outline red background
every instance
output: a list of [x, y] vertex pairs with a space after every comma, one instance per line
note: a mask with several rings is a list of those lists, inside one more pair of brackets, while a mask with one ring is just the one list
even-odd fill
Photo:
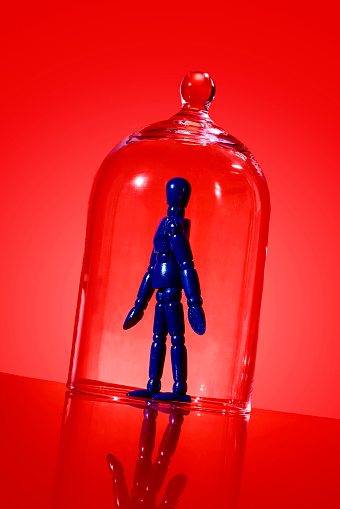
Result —
[[339, 50], [337, 3], [329, 0], [317, 5], [306, 1], [202, 1], [142, 2], [133, 0], [123, 4], [101, 0], [93, 1], [13, 2], [2, 9], [1, 32], [2, 63], [1, 100], [1, 210], [0, 371], [65, 382], [67, 375], [78, 286], [84, 242], [87, 203], [92, 179], [103, 158], [119, 140], [139, 127], [174, 114], [180, 107], [178, 84], [187, 72], [200, 69], [211, 74], [218, 90], [210, 113], [215, 122], [246, 143], [262, 166], [271, 191], [272, 214], [253, 403], [256, 407], [340, 418], [338, 382], [340, 345], [339, 304], [339, 172], [338, 168]]

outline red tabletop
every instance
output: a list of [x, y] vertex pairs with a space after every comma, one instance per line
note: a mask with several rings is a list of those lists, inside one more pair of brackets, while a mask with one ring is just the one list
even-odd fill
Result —
[[119, 508], [203, 508], [233, 509], [258, 508], [340, 508], [340, 420], [253, 409], [250, 418], [196, 412], [184, 413], [152, 407], [139, 407], [67, 393], [63, 384], [9, 375], [0, 373], [2, 417], [0, 421], [1, 431], [1, 452], [0, 499], [2, 508], [86, 508], [106, 509]]

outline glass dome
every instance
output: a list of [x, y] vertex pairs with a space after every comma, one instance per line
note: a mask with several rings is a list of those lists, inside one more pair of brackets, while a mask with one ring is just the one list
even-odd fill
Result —
[[[207, 113], [216, 87], [207, 73], [193, 72], [184, 77], [181, 86], [182, 110], [170, 119], [153, 124], [132, 134], [115, 147], [102, 164], [94, 180], [89, 205], [84, 257], [81, 276], [68, 384], [71, 389], [112, 398], [138, 400], [136, 389], [144, 389], [140, 397], [151, 399], [160, 405], [174, 404], [170, 397], [160, 398], [163, 393], [169, 394], [181, 385], [182, 391], [189, 399], [174, 398], [176, 404], [205, 409], [241, 413], [249, 412], [253, 381], [270, 212], [269, 194], [265, 178], [256, 160], [243, 144], [214, 124]], [[167, 185], [173, 178], [175, 182], [188, 182], [191, 190], [186, 207], [178, 190], [176, 201], [167, 194]], [[181, 310], [172, 319], [169, 314], [161, 315], [159, 309], [168, 306], [165, 295], [176, 309], [185, 308], [185, 333], [181, 329]], [[161, 387], [150, 394], [150, 380], [161, 380]], [[171, 279], [156, 282], [156, 272]], [[176, 238], [182, 238], [180, 248]]]

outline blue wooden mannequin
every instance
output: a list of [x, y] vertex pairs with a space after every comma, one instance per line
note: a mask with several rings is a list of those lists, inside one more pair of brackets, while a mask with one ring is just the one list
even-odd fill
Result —
[[[151, 257], [149, 266], [140, 286], [135, 305], [129, 313], [122, 328], [129, 329], [140, 321], [151, 297], [155, 289], [157, 289], [153, 336], [153, 342], [151, 348], [149, 372], [149, 380], [146, 389], [129, 392], [129, 396], [168, 401], [190, 402], [191, 398], [187, 394], [187, 353], [184, 335], [184, 317], [181, 296], [183, 288], [188, 304], [188, 319], [193, 330], [201, 336], [205, 331], [205, 320], [198, 276], [194, 264], [189, 242], [190, 220], [183, 217], [191, 194], [191, 187], [189, 182], [183, 178], [173, 178], [166, 184], [166, 191], [168, 208], [167, 217], [162, 219], [157, 229], [154, 239], [154, 247]], [[169, 332], [171, 339], [171, 357], [174, 382], [172, 393], [160, 393], [162, 376], [166, 351], [166, 337]]]

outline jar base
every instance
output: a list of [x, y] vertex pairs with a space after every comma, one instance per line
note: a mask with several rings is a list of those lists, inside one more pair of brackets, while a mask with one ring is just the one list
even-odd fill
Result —
[[209, 398], [199, 397], [191, 395], [191, 403], [185, 403], [169, 401], [157, 401], [149, 399], [134, 398], [126, 394], [139, 388], [128, 386], [108, 383], [85, 379], [78, 379], [78, 380], [67, 383], [67, 388], [72, 391], [85, 395], [111, 401], [147, 406], [152, 405], [163, 408], [179, 407], [187, 411], [200, 411], [220, 414], [237, 415], [246, 415], [250, 413], [251, 407], [250, 403], [237, 400], [226, 400], [214, 398]]

